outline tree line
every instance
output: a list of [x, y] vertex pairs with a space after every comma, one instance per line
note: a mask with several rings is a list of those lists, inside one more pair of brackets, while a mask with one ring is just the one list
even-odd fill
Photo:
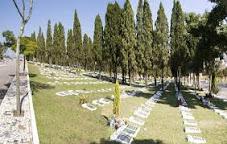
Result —
[[78, 68], [82, 68], [86, 70], [99, 71], [101, 78], [101, 72], [108, 72], [115, 82], [121, 73], [122, 83], [130, 83], [136, 79], [144, 79], [146, 85], [148, 85], [148, 79], [153, 77], [156, 85], [156, 80], [159, 76], [163, 84], [163, 77], [171, 76], [175, 77], [176, 84], [180, 86], [182, 77], [191, 77], [199, 89], [199, 73], [205, 73], [209, 75], [211, 82], [211, 91], [215, 93], [215, 79], [218, 69], [216, 58], [222, 57], [223, 52], [226, 52], [227, 32], [225, 23], [223, 22], [227, 15], [226, 4], [221, 1], [210, 0], [217, 4], [211, 12], [206, 12], [201, 15], [193, 13], [185, 13], [182, 9], [180, 2], [176, 0], [173, 1], [173, 5], [170, 26], [168, 22], [163, 5], [160, 3], [157, 14], [157, 18], [154, 23], [152, 19], [152, 13], [148, 0], [139, 0], [136, 15], [136, 22], [134, 19], [134, 13], [131, 5], [130, 0], [126, 0], [122, 8], [117, 2], [108, 4], [105, 16], [105, 24], [104, 26], [99, 15], [96, 16], [94, 24], [94, 34], [92, 39], [86, 33], [82, 37], [81, 29], [81, 25], [76, 11], [74, 12], [73, 27], [66, 32], [62, 23], [55, 23], [52, 30], [51, 21], [48, 21], [46, 36], [40, 27], [37, 37], [33, 32], [30, 38], [37, 43], [37, 48], [31, 56], [37, 61], [52, 64], [67, 66], [74, 66]]

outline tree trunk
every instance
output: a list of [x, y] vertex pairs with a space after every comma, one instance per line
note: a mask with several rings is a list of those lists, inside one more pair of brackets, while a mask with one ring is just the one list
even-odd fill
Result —
[[200, 89], [200, 76], [198, 72], [196, 75], [197, 87], [197, 89]]
[[99, 65], [99, 81], [101, 78], [101, 65]]
[[148, 75], [146, 70], [145, 75], [145, 85], [147, 88], [148, 84]]
[[20, 72], [20, 61], [19, 57], [20, 53], [20, 40], [24, 32], [24, 29], [25, 25], [22, 21], [21, 24], [21, 25], [18, 38], [17, 40], [16, 55], [16, 111], [15, 116], [20, 116], [21, 114], [20, 96], [20, 74], [19, 76]]
[[161, 79], [162, 91], [164, 88], [164, 79], [163, 81], [164, 73], [164, 68], [162, 68], [162, 72]]
[[129, 86], [131, 86], [131, 81], [132, 83], [131, 76], [131, 70], [129, 68], [128, 72], [129, 78]]

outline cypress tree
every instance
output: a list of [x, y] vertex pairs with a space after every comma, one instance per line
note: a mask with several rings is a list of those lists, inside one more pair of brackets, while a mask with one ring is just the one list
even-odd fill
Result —
[[46, 59], [45, 54], [46, 56], [45, 45], [45, 39], [42, 31], [40, 27], [39, 30], [39, 31], [37, 39], [37, 57], [38, 61], [43, 63], [43, 61], [44, 63]]
[[[97, 63], [99, 71], [99, 78], [101, 77], [102, 65], [102, 59], [103, 43], [103, 28], [101, 19], [99, 15], [97, 15], [95, 19], [94, 37], [93, 38], [94, 41], [93, 46], [94, 61]], [[95, 71], [95, 68], [94, 69]]]
[[74, 61], [74, 44], [73, 46], [74, 41], [73, 37], [73, 33], [72, 29], [69, 29], [67, 35], [67, 62], [69, 66], [73, 66], [74, 62], [73, 59]]
[[88, 62], [88, 66], [90, 70], [94, 70], [94, 62], [93, 64], [94, 60], [94, 55], [93, 50], [94, 52], [93, 47], [93, 43], [91, 38], [89, 36], [88, 43], [88, 56], [87, 60]]
[[110, 74], [113, 69], [114, 77], [114, 81], [118, 80], [117, 79], [117, 75], [118, 71], [117, 70], [119, 66], [119, 59], [121, 44], [121, 9], [117, 2], [113, 3], [115, 4], [108, 4], [106, 16], [106, 23], [104, 40], [105, 42], [105, 50], [108, 54], [108, 55], [104, 57], [110, 56], [112, 58], [110, 59], [109, 60], [110, 64], [109, 62]]
[[129, 0], [126, 0], [122, 14], [122, 22], [121, 20], [122, 26], [122, 47], [120, 53], [121, 51], [121, 63], [123, 79], [123, 82], [125, 82], [125, 77], [124, 79], [125, 72], [128, 68], [129, 83], [131, 86], [131, 78], [136, 69], [136, 65], [135, 50], [136, 40], [135, 29], [134, 16], [132, 8]]
[[[32, 33], [31, 34], [31, 40], [35, 42], [37, 42], [36, 37], [36, 33], [34, 32]], [[35, 61], [33, 60], [38, 58], [36, 57], [37, 55], [37, 49], [36, 49], [33, 55], [33, 56], [32, 60]]]
[[82, 51], [82, 40], [81, 27], [80, 22], [78, 18], [76, 10], [75, 9], [74, 18], [73, 29], [74, 45], [75, 49], [73, 58], [74, 57], [75, 59], [72, 61], [77, 63], [74, 63], [78, 65], [82, 62], [83, 57], [82, 59], [81, 49]]
[[136, 57], [137, 67], [137, 71], [140, 76], [143, 74], [144, 74], [144, 69], [143, 64], [145, 63], [144, 54], [143, 36], [143, 0], [139, 0], [137, 11], [136, 20], [137, 20], [136, 27], [136, 34], [137, 32], [136, 40], [137, 40], [135, 53]]
[[157, 62], [158, 66], [161, 70], [161, 75], [162, 81], [161, 79], [162, 87], [163, 89], [163, 81], [164, 73], [164, 69], [168, 62], [168, 29], [168, 24], [167, 17], [166, 17], [162, 3], [160, 3], [159, 9], [157, 15], [157, 19], [155, 24], [156, 28], [156, 37], [154, 42], [156, 43], [156, 48], [158, 48], [154, 51], [158, 52], [157, 57]]
[[65, 34], [64, 27], [60, 22], [58, 25], [58, 29], [59, 33], [58, 31], [59, 37], [59, 57], [60, 59], [59, 64], [64, 65], [66, 65], [67, 61], [65, 60], [67, 59], [66, 54], [67, 50], [66, 52], [65, 39]]
[[143, 64], [144, 68], [145, 84], [147, 86], [148, 77], [148, 73], [150, 69], [152, 66], [152, 54], [153, 38], [153, 31], [152, 16], [149, 4], [147, 0], [144, 0], [143, 13], [143, 42], [145, 50], [144, 51], [144, 58], [145, 60]]
[[185, 33], [184, 18], [184, 14], [182, 10], [181, 5], [179, 1], [175, 2], [174, 3], [173, 12], [172, 16], [171, 25], [171, 68], [173, 76], [175, 77], [178, 82], [177, 84], [179, 89], [180, 83], [181, 71], [182, 67], [184, 64], [187, 57], [187, 49], [185, 41]]
[[89, 49], [89, 38], [86, 33], [85, 35], [84, 33], [83, 40], [83, 48], [81, 53], [83, 54], [83, 60], [82, 58], [83, 63], [82, 61], [84, 69], [87, 70], [88, 64], [88, 60], [89, 54], [88, 56], [89, 51], [88, 53]]
[[57, 22], [54, 26], [53, 41], [53, 48], [54, 48], [53, 52], [52, 52], [54, 56], [53, 59], [53, 63], [57, 65], [59, 64], [59, 58], [60, 60], [59, 53], [59, 46], [60, 48], [59, 39], [58, 29], [58, 25]]
[[52, 64], [52, 60], [53, 54], [52, 56], [53, 48], [53, 44], [52, 33], [51, 26], [51, 22], [52, 21], [48, 20], [47, 32], [46, 43], [46, 48], [48, 63], [51, 64]]

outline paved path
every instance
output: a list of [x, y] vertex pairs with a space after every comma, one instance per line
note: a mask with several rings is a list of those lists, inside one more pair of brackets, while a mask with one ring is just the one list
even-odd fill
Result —
[[4, 84], [5, 84], [9, 81], [10, 77], [10, 75], [14, 75], [15, 73], [15, 60], [11, 60], [6, 63], [4, 64], [1, 63], [0, 66], [0, 88], [4, 86]]
[[8, 89], [8, 87], [6, 86], [9, 82], [10, 81], [11, 81], [13, 77], [9, 76], [11, 75], [15, 75], [15, 60], [7, 60], [9, 61], [2, 63], [4, 62], [0, 62], [0, 105], [1, 103], [1, 102], [5, 95]]

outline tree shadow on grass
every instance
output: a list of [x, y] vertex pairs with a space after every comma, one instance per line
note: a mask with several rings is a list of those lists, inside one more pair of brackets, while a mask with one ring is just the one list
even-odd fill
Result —
[[38, 82], [34, 81], [30, 81], [30, 84], [32, 92], [36, 92], [43, 89], [54, 89], [55, 87], [48, 84]]
[[31, 78], [36, 77], [38, 75], [36, 74], [30, 73], [29, 76]]
[[[134, 139], [132, 143], [133, 144], [164, 144], [164, 142], [160, 140], [147, 139], [143, 139], [139, 140], [138, 139]], [[104, 139], [101, 139], [99, 143], [95, 142], [91, 142], [90, 144], [122, 144], [118, 142], [117, 142]]]
[[177, 100], [176, 95], [175, 97], [175, 92], [172, 90], [174, 89], [173, 84], [170, 84], [167, 89], [160, 98], [160, 101], [157, 103], [163, 104], [167, 104], [173, 107], [178, 107]]
[[212, 98], [211, 100], [211, 104], [212, 103], [219, 108], [223, 110], [227, 110], [227, 102], [225, 102], [221, 99], [216, 98]]

